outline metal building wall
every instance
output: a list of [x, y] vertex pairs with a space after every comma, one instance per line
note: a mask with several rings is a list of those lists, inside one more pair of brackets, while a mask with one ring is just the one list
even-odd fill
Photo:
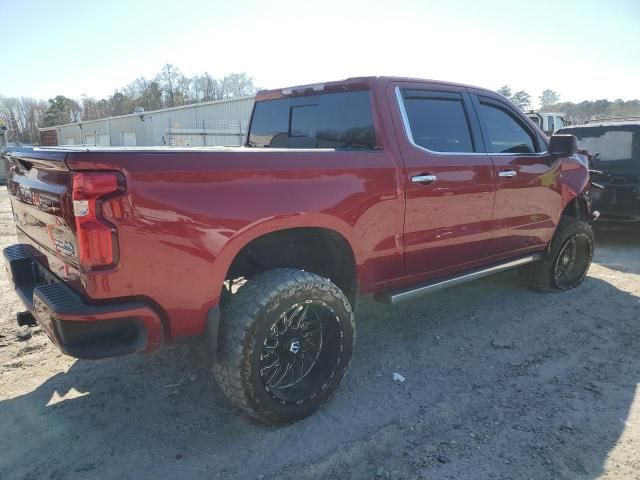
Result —
[[222, 146], [241, 145], [248, 129], [248, 125], [255, 97], [244, 97], [235, 99], [224, 100], [124, 116], [65, 125], [56, 127], [59, 146], [67, 144], [67, 139], [73, 139], [73, 144], [84, 144], [88, 134], [97, 142], [98, 134], [109, 134], [111, 146], [122, 146], [126, 136], [130, 141], [135, 131], [135, 141], [137, 146], [178, 145], [199, 145]]
[[80, 131], [78, 125], [72, 124], [70, 125], [65, 125], [57, 127], [58, 141], [58, 145], [68, 145], [70, 142], [66, 139], [72, 139], [72, 144], [81, 144]]
[[109, 128], [107, 120], [101, 120], [99, 121], [94, 121], [81, 124], [81, 127], [78, 127], [78, 138], [82, 138], [81, 143], [86, 143], [86, 137], [91, 135], [97, 138], [97, 135], [100, 134], [109, 135]]

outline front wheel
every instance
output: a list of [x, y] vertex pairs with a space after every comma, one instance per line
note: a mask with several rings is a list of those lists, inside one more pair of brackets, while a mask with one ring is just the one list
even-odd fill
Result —
[[593, 258], [595, 241], [592, 229], [588, 223], [572, 217], [564, 216], [561, 220], [553, 238], [545, 259], [524, 267], [520, 271], [521, 277], [525, 286], [538, 291], [565, 291], [576, 287], [582, 283], [586, 276]]
[[214, 376], [225, 394], [231, 402], [259, 420], [269, 423], [280, 423], [293, 421], [311, 414], [325, 402], [339, 385], [350, 364], [355, 338], [354, 316], [349, 302], [340, 289], [328, 280], [312, 273], [290, 269], [277, 269], [251, 277], [223, 306], [220, 339], [221, 348], [219, 360], [213, 367]]

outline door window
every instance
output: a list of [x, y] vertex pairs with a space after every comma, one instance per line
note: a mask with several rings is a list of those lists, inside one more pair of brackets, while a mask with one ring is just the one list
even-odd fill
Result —
[[479, 114], [480, 120], [484, 127], [488, 151], [492, 153], [514, 154], [525, 153], [532, 153], [536, 152], [536, 143], [532, 135], [517, 118], [517, 117], [506, 109], [490, 103], [484, 102], [481, 99], [479, 106]]
[[404, 106], [409, 126], [409, 133], [414, 144], [434, 152], [454, 153], [461, 153], [474, 152], [474, 147], [462, 96], [456, 93], [415, 90], [403, 90]]

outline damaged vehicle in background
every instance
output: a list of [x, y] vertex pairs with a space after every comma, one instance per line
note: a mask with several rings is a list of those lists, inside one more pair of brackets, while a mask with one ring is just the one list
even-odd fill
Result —
[[629, 117], [598, 120], [592, 120], [583, 125], [569, 127], [559, 130], [558, 134], [571, 134], [577, 137], [579, 147], [589, 152], [591, 168], [597, 172], [597, 182], [605, 189], [593, 189], [591, 193], [594, 206], [601, 214], [600, 219], [605, 222], [640, 225], [640, 117]]

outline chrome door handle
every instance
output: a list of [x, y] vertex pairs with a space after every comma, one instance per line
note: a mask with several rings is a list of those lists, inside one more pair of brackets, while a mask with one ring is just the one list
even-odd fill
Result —
[[424, 184], [429, 184], [438, 180], [436, 175], [430, 175], [426, 174], [424, 175], [417, 175], [412, 177], [411, 180], [413, 183]]
[[517, 174], [517, 172], [513, 170], [505, 170], [499, 172], [499, 177], [508, 178], [512, 178], [516, 176]]

